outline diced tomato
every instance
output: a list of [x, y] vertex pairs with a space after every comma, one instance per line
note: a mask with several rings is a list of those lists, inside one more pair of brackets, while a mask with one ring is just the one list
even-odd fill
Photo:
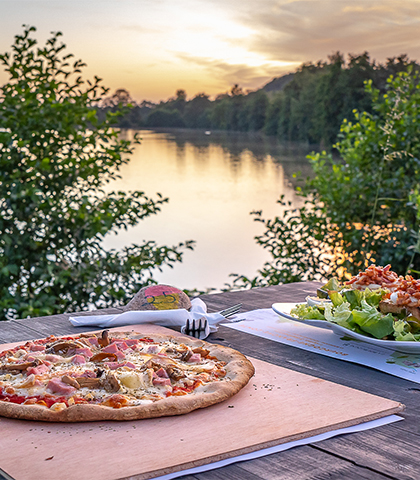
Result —
[[[199, 380], [195, 380], [193, 384], [188, 386], [174, 386], [172, 390], [172, 394], [175, 395], [180, 395], [190, 393], [194, 390], [200, 385], [203, 383]], [[182, 393], [177, 393], [179, 392], [184, 392]]]
[[50, 408], [53, 404], [58, 403], [65, 403], [67, 406], [67, 400], [64, 396], [59, 397], [49, 396], [51, 395], [24, 397], [25, 396], [14, 395], [0, 394], [0, 400], [12, 403], [21, 404], [28, 400], [34, 399], [37, 404], [43, 404], [47, 407]]

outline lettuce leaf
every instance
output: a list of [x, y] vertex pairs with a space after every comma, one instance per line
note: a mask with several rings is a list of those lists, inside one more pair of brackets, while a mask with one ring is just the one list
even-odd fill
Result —
[[329, 293], [329, 297], [334, 307], [337, 307], [345, 302], [345, 300], [341, 294], [339, 292], [335, 291], [330, 291]]
[[383, 298], [387, 291], [383, 289], [377, 289], [371, 290], [368, 288], [363, 292], [365, 301], [370, 305], [374, 307], [378, 307], [380, 302]]
[[351, 308], [350, 310], [350, 305], [348, 302], [344, 302], [334, 309], [332, 304], [325, 304], [325, 310], [324, 315], [326, 320], [330, 322], [338, 324], [347, 328], [350, 328], [348, 321], [352, 315]]
[[322, 285], [322, 290], [329, 291], [339, 291], [341, 287], [342, 288], [337, 278], [332, 277], [328, 282], [328, 283], [323, 286]]
[[408, 322], [403, 320], [399, 320], [394, 323], [394, 336], [396, 341], [420, 341], [420, 334], [413, 334], [411, 331], [411, 327]]
[[300, 304], [293, 308], [290, 313], [300, 319], [306, 320], [308, 319], [325, 320], [325, 318], [321, 311], [315, 306], [311, 306], [303, 304]]
[[361, 300], [361, 310], [356, 309], [352, 311], [352, 320], [365, 332], [376, 338], [381, 339], [394, 333], [394, 320], [392, 314], [382, 315], [375, 307], [370, 305], [365, 300]]
[[350, 308], [353, 310], [361, 305], [361, 301], [364, 297], [364, 292], [359, 290], [353, 289], [349, 290], [346, 290], [342, 292], [342, 294], [346, 301], [350, 304]]

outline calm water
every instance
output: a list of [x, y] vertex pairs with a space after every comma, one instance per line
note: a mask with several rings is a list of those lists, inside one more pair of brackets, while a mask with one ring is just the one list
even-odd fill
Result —
[[[218, 133], [207, 134], [199, 131], [139, 131], [143, 142], [137, 146], [129, 164], [121, 168], [121, 179], [109, 185], [108, 190], [141, 190], [153, 198], [157, 191], [171, 200], [163, 206], [161, 212], [142, 221], [138, 226], [106, 238], [105, 243], [106, 248], [118, 248], [145, 240], [154, 240], [163, 245], [175, 245], [179, 242], [192, 239], [196, 241], [195, 251], [185, 251], [183, 262], [156, 274], [155, 278], [161, 283], [166, 283], [182, 288], [222, 288], [225, 283], [232, 283], [229, 274], [235, 273], [253, 276], [270, 257], [254, 240], [254, 236], [263, 233], [263, 224], [255, 222], [250, 214], [251, 210], [263, 210], [263, 218], [271, 218], [280, 213], [280, 207], [276, 202], [282, 194], [294, 204], [298, 203], [292, 182], [294, 172], [301, 171], [305, 176], [311, 173], [305, 156], [311, 149], [307, 147], [286, 146], [257, 135]], [[127, 137], [134, 132], [124, 132]]]

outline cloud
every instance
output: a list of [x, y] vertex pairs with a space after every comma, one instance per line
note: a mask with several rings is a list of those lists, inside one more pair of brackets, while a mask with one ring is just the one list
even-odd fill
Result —
[[[182, 54], [176, 55], [184, 62], [192, 63], [199, 66], [208, 72], [209, 78], [216, 79], [216, 83], [225, 88], [226, 85], [232, 86], [237, 83], [244, 89], [255, 89], [259, 88], [269, 81], [274, 77], [280, 76], [290, 71], [291, 69], [290, 65], [281, 67], [273, 66], [269, 63], [256, 66], [252, 66], [242, 63], [234, 64], [218, 60]], [[296, 63], [295, 67], [299, 66]]]
[[415, 59], [420, 57], [420, 9], [418, 0], [386, 1], [375, 1], [357, 0], [347, 1], [333, 0], [313, 1], [303, 0], [274, 2], [265, 0], [258, 3], [258, 11], [250, 9], [240, 14], [239, 21], [253, 28], [255, 33], [248, 41], [248, 48], [265, 56], [267, 60], [316, 61], [335, 51], [358, 54], [367, 51], [382, 61], [387, 57], [404, 53]]

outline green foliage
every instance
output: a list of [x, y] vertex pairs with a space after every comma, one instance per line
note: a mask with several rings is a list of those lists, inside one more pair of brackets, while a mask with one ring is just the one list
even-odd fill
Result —
[[185, 123], [188, 128], [207, 128], [211, 125], [208, 119], [208, 109], [212, 102], [209, 100], [209, 96], [203, 93], [199, 93], [190, 101], [186, 105], [184, 112]]
[[101, 243], [106, 235], [136, 224], [142, 219], [158, 212], [167, 199], [159, 195], [155, 201], [140, 191], [104, 193], [103, 187], [118, 176], [118, 169], [127, 162], [133, 148], [130, 141], [122, 140], [111, 127], [120, 113], [109, 111], [101, 122], [97, 115], [97, 106], [107, 93], [96, 76], [93, 82], [82, 80], [81, 71], [84, 65], [80, 60], [72, 61], [72, 55], [64, 53], [65, 45], [59, 43], [60, 32], [53, 35], [42, 48], [30, 35], [36, 28], [26, 27], [22, 35], [17, 35], [11, 53], [0, 54], [0, 59], [9, 75], [9, 82], [0, 89], [0, 319], [52, 314], [97, 306], [105, 307], [125, 303], [142, 286], [153, 281], [154, 270], [181, 260], [183, 247], [191, 248], [191, 242], [171, 247], [159, 246], [152, 242], [129, 246], [121, 251], [105, 251]]
[[257, 238], [257, 243], [270, 252], [273, 260], [265, 264], [258, 277], [251, 279], [241, 276], [235, 278], [234, 286], [250, 286], [283, 283], [309, 279], [320, 279], [333, 275], [342, 279], [349, 275], [353, 275], [371, 263], [382, 265], [390, 264], [400, 274], [405, 274], [408, 270], [420, 272], [419, 221], [420, 138], [418, 125], [420, 118], [420, 89], [417, 75], [403, 72], [389, 78], [387, 92], [384, 96], [368, 82], [365, 90], [372, 98], [372, 113], [356, 113], [356, 123], [344, 121], [341, 127], [340, 141], [336, 145], [340, 158], [324, 152], [309, 156], [316, 176], [311, 179], [306, 179], [299, 193], [304, 204], [299, 208], [292, 208], [281, 199], [282, 215], [273, 219], [263, 220], [261, 212], [254, 213], [257, 221], [263, 222], [266, 231]]
[[152, 111], [149, 115], [145, 126], [152, 127], [176, 127], [180, 128], [185, 127], [185, 123], [180, 112], [177, 109], [159, 108]]

